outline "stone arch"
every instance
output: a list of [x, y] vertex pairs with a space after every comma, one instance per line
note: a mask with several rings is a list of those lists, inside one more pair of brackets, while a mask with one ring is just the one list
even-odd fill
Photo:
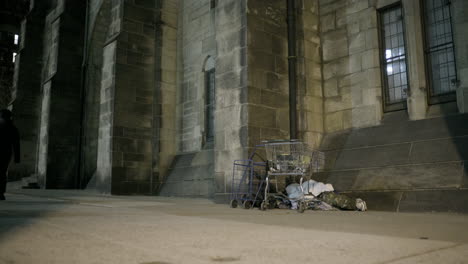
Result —
[[215, 61], [213, 57], [214, 56], [207, 56], [204, 61], [203, 66], [203, 72], [205, 72], [211, 70], [215, 68]]
[[82, 145], [81, 174], [80, 176], [82, 188], [86, 187], [89, 182], [93, 177], [97, 168], [97, 156], [98, 150], [99, 128], [100, 100], [100, 89], [102, 76], [103, 56], [103, 50], [107, 40], [109, 33], [111, 21], [111, 13], [112, 5], [111, 0], [105, 0], [100, 2], [100, 7], [90, 28], [86, 56], [85, 61], [86, 69], [84, 95], [84, 100]]

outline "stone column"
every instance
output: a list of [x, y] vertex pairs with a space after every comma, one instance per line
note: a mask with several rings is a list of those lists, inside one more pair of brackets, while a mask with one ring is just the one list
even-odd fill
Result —
[[98, 154], [97, 179], [96, 183], [99, 191], [115, 194], [151, 194], [159, 178], [159, 153], [164, 143], [159, 142], [160, 134], [167, 131], [162, 130], [160, 121], [161, 113], [169, 115], [161, 111], [161, 84], [166, 83], [173, 84], [175, 80], [175, 71], [161, 69], [160, 60], [171, 53], [157, 54], [163, 50], [170, 51], [171, 47], [164, 45], [164, 40], [170, 39], [175, 40], [175, 31], [170, 27], [177, 20], [170, 18], [168, 13], [163, 11], [174, 7], [172, 1], [163, 1], [162, 6], [156, 5], [156, 1], [112, 1], [112, 25], [107, 43], [104, 48], [103, 69], [101, 88], [101, 97]]
[[179, 27], [178, 22], [180, 1], [170, 0], [156, 1], [161, 15], [161, 21], [160, 26], [156, 28], [155, 41], [155, 75], [154, 73], [155, 84], [153, 106], [154, 123], [153, 132], [153, 174], [154, 176], [152, 193], [156, 191], [162, 181], [166, 176], [169, 168], [176, 153], [176, 136], [177, 132], [176, 125], [176, 113], [177, 101], [176, 96], [177, 84], [177, 58], [178, 54], [177, 49], [178, 42], [177, 37]]
[[411, 120], [425, 119], [428, 106], [427, 101], [427, 91], [424, 56], [423, 43], [424, 37], [422, 33], [421, 14], [421, 7], [419, 1], [407, 0], [404, 3], [404, 13], [406, 36], [405, 35], [407, 47], [406, 48], [408, 56], [407, 60], [408, 66], [407, 64], [410, 91], [407, 99], [408, 105], [408, 113]]
[[215, 200], [221, 201], [225, 200], [231, 188], [232, 166], [233, 159], [241, 159], [247, 157], [247, 152], [249, 130], [248, 115], [254, 112], [249, 112], [249, 108], [247, 84], [247, 53], [246, 45], [247, 23], [246, 8], [247, 0], [224, 0], [218, 2], [216, 9], [216, 42], [217, 46], [216, 79], [215, 144]]
[[[289, 139], [289, 103], [288, 66], [288, 49], [286, 15], [286, 1], [276, 0], [272, 1], [248, 1], [247, 24], [247, 28], [248, 98], [249, 107], [248, 116], [248, 147], [252, 147], [261, 143], [262, 140], [285, 139]], [[301, 117], [301, 112], [297, 115]]]
[[9, 174], [16, 178], [20, 178], [30, 176], [36, 172], [37, 152], [37, 143], [39, 131], [38, 127], [40, 119], [41, 78], [42, 59], [44, 26], [46, 13], [51, 6], [46, 1], [32, 1], [31, 6], [31, 11], [21, 23], [20, 48], [16, 60], [15, 75], [13, 87], [13, 103], [12, 110], [14, 114], [15, 124], [19, 129], [21, 137], [21, 163], [11, 167]]
[[45, 29], [42, 83], [42, 102], [38, 157], [38, 173], [40, 182], [48, 188], [75, 188], [78, 180], [79, 142], [81, 123], [81, 67], [83, 51], [85, 14], [86, 10], [85, 1], [61, 0], [56, 3], [55, 8], [47, 15]]
[[468, 2], [463, 0], [452, 0], [452, 19], [454, 34], [455, 54], [456, 58], [457, 74], [459, 81], [457, 91], [457, 100], [458, 108], [461, 113], [468, 113], [468, 44], [467, 46], [468, 38], [467, 30], [468, 26]]
[[323, 105], [322, 68], [320, 33], [319, 0], [303, 0], [298, 2], [298, 40], [298, 67], [299, 71], [298, 82], [298, 95], [299, 130], [300, 138], [314, 148], [319, 148], [324, 132]]

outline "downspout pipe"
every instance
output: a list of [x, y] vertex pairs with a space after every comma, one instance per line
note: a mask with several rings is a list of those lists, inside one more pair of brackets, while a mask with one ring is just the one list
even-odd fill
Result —
[[288, 64], [289, 86], [289, 111], [290, 133], [290, 139], [297, 139], [297, 70], [296, 41], [296, 0], [287, 0], [287, 20], [288, 42]]

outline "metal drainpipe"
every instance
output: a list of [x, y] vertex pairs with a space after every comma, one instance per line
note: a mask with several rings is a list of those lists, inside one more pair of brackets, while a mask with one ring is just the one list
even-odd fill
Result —
[[287, 13], [288, 35], [288, 53], [289, 87], [289, 110], [290, 132], [290, 139], [297, 139], [297, 100], [296, 96], [297, 84], [297, 73], [296, 66], [297, 62], [296, 49], [296, 7], [295, 0], [287, 0]]

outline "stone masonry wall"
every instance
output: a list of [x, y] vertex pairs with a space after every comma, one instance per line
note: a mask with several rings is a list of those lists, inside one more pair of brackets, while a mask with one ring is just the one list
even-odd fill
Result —
[[[399, 1], [393, 0], [382, 0], [368, 1], [320, 0], [320, 17], [323, 52], [323, 68], [325, 105], [324, 109], [325, 127], [325, 132], [332, 132], [355, 128], [378, 125], [382, 117], [382, 87], [378, 30], [377, 10]], [[428, 87], [425, 69], [424, 46], [423, 24], [421, 17], [423, 11], [419, 1], [403, 0], [403, 5], [409, 86], [407, 108], [409, 119], [414, 120], [429, 118], [435, 115], [444, 115], [444, 106], [428, 104]], [[466, 109], [466, 85], [465, 76], [467, 47], [464, 43], [465, 36], [462, 32], [466, 23], [464, 14], [467, 9], [463, 1], [452, 1], [452, 23], [454, 32], [455, 52], [459, 81], [457, 92], [458, 111], [464, 113]]]
[[208, 57], [216, 58], [216, 47], [214, 21], [214, 9], [211, 8], [211, 0], [188, 0], [180, 2], [182, 13], [180, 20], [182, 30], [180, 33], [181, 60], [178, 65], [179, 81], [178, 110], [178, 128], [180, 135], [178, 138], [178, 150], [182, 152], [190, 152], [202, 150], [205, 138], [205, 117], [204, 113], [205, 101], [205, 84], [204, 65]]
[[382, 115], [381, 94], [381, 81], [379, 63], [379, 49], [377, 25], [377, 15], [375, 7], [368, 4], [373, 1], [352, 0], [348, 1], [340, 0], [336, 1], [320, 0], [320, 17], [323, 53], [323, 71], [325, 104], [324, 108], [325, 132], [333, 132], [351, 128], [370, 126], [379, 124]]
[[298, 63], [298, 126], [299, 138], [314, 148], [319, 148], [324, 132], [324, 122], [323, 113], [324, 103], [322, 81], [322, 68], [320, 32], [319, 0], [304, 0], [302, 1], [297, 1], [297, 8], [298, 14], [297, 19], [298, 43], [297, 45]]
[[287, 58], [288, 54], [287, 38], [286, 9], [285, 1], [274, 0], [276, 1], [248, 1], [247, 18], [248, 86], [248, 100], [249, 104], [248, 117], [248, 127], [243, 128], [248, 135], [248, 147], [252, 147], [261, 143], [262, 140], [285, 139], [289, 138], [289, 109], [288, 62]]
[[[249, 93], [249, 146], [251, 147], [265, 140], [289, 138], [289, 119], [288, 48], [286, 15], [286, 6], [284, 1], [250, 1], [248, 7], [248, 71]], [[323, 106], [319, 26], [318, 1], [297, 1], [296, 7], [297, 33], [297, 76], [298, 84], [297, 88], [298, 132], [298, 137], [314, 147], [319, 146], [323, 133]]]

